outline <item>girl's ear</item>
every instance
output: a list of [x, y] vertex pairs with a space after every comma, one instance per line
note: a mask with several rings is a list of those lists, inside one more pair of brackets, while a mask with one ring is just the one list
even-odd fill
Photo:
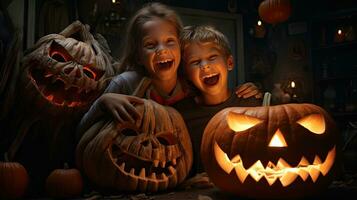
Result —
[[227, 63], [228, 71], [231, 71], [233, 69], [234, 65], [234, 60], [232, 55], [229, 55], [227, 59]]

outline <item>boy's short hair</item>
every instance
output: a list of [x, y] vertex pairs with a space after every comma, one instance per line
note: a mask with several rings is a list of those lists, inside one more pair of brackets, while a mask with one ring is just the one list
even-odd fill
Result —
[[226, 56], [232, 55], [230, 46], [227, 37], [221, 32], [214, 27], [209, 25], [199, 25], [197, 26], [186, 26], [181, 33], [180, 38], [181, 46], [181, 50], [183, 51], [185, 47], [189, 44], [193, 42], [211, 42], [215, 43], [219, 46]]

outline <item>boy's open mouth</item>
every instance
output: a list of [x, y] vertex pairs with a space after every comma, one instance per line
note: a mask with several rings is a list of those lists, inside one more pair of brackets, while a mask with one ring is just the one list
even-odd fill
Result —
[[212, 86], [218, 83], [220, 76], [220, 75], [218, 72], [217, 74], [213, 74], [204, 76], [203, 79], [204, 84], [209, 85], [207, 86]]
[[156, 64], [157, 69], [162, 70], [166, 70], [170, 69], [173, 65], [174, 61], [173, 59], [164, 59], [166, 60], [158, 61]]

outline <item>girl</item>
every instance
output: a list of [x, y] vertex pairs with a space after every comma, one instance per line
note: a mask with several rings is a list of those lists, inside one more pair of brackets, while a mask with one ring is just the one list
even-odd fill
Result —
[[162, 104], [170, 105], [183, 98], [187, 94], [183, 89], [182, 82], [177, 80], [177, 71], [181, 57], [179, 41], [179, 35], [182, 29], [182, 22], [176, 13], [166, 6], [159, 3], [151, 3], [139, 10], [131, 19], [128, 25], [125, 43], [125, 47], [121, 59], [120, 70], [124, 72], [116, 76], [111, 82], [102, 96], [97, 99], [90, 109], [84, 116], [79, 124], [78, 131], [79, 136], [100, 117], [108, 110], [112, 113], [115, 119], [119, 121], [128, 120], [135, 121], [127, 111], [134, 116], [138, 116], [134, 106], [131, 104], [141, 103], [141, 99], [131, 96], [117, 95], [122, 94], [131, 95], [141, 82], [143, 86], [139, 87], [143, 93], [141, 97], [153, 99]]

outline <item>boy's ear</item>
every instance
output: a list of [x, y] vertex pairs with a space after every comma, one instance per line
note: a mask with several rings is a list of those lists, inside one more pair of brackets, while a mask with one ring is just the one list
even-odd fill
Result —
[[231, 71], [233, 69], [234, 65], [234, 60], [232, 55], [229, 55], [227, 59], [228, 71]]

